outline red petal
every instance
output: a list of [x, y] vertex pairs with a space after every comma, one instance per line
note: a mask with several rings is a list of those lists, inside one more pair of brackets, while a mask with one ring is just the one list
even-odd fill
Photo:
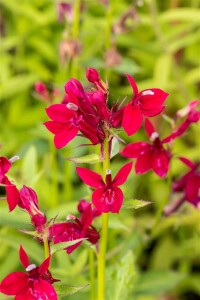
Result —
[[10, 211], [12, 211], [17, 205], [20, 199], [19, 191], [17, 190], [16, 186], [11, 183], [8, 179], [7, 176], [5, 181], [6, 187], [6, 191], [7, 201], [9, 208]]
[[27, 285], [27, 288], [23, 290], [20, 294], [16, 295], [15, 300], [36, 300], [39, 298], [36, 298], [36, 297], [32, 295], [33, 291], [34, 290], [30, 289]]
[[190, 177], [186, 184], [185, 191], [187, 200], [192, 203], [195, 204], [196, 201], [195, 201], [198, 196], [200, 192], [200, 176], [196, 175], [194, 175]]
[[40, 266], [38, 270], [39, 274], [41, 275], [45, 274], [49, 267], [50, 263], [51, 256], [48, 257], [48, 258], [44, 260], [42, 264]]
[[28, 284], [28, 275], [25, 273], [19, 272], [15, 272], [10, 274], [4, 279], [3, 279], [0, 285], [0, 292], [1, 292], [7, 295], [15, 295], [21, 292]]
[[147, 110], [151, 110], [157, 107], [160, 107], [166, 99], [168, 96], [168, 94], [162, 90], [160, 89], [156, 89], [152, 88], [154, 89], [148, 89], [143, 91], [139, 93], [138, 97], [140, 102], [142, 106], [142, 109]]
[[128, 163], [121, 168], [116, 175], [113, 180], [113, 185], [117, 186], [121, 185], [126, 181], [129, 174], [132, 168], [132, 162]]
[[67, 145], [77, 134], [79, 130], [77, 127], [71, 124], [66, 130], [60, 133], [55, 135], [54, 140], [55, 147], [59, 149]]
[[107, 189], [106, 191], [102, 188], [100, 188], [93, 192], [92, 197], [92, 201], [95, 206], [100, 212], [105, 213], [109, 212], [109, 211], [113, 213], [118, 213], [121, 207], [123, 200], [123, 194], [121, 190], [117, 187], [113, 187], [113, 189]]
[[136, 83], [132, 77], [128, 74], [126, 74], [126, 76], [133, 90], [134, 95], [134, 99], [138, 94], [138, 89]]
[[57, 295], [54, 288], [51, 284], [46, 281], [42, 279], [39, 280], [41, 281], [34, 281], [34, 295], [36, 299], [53, 300], [58, 300]]
[[2, 175], [3, 177], [9, 170], [11, 166], [11, 162], [5, 157], [0, 157], [0, 179]]
[[180, 160], [187, 166], [192, 169], [195, 167], [195, 164], [190, 160], [184, 157], [179, 157], [179, 161]]
[[129, 136], [132, 135], [138, 131], [142, 124], [142, 115], [139, 107], [137, 104], [133, 105], [131, 104], [133, 103], [129, 103], [124, 109], [123, 119], [122, 121], [122, 125], [124, 129]]
[[89, 185], [91, 187], [98, 188], [103, 186], [106, 184], [103, 181], [102, 176], [97, 173], [90, 170], [86, 168], [84, 168], [76, 167], [76, 170], [79, 176], [85, 184]]
[[48, 121], [44, 123], [43, 123], [50, 132], [54, 134], [57, 134], [65, 130], [66, 130], [67, 127], [66, 124], [60, 123], [53, 121]]
[[21, 245], [20, 247], [19, 254], [20, 260], [22, 264], [25, 269], [30, 265], [29, 259], [25, 251]]
[[149, 171], [151, 169], [152, 165], [152, 153], [150, 149], [149, 151], [142, 155], [138, 157], [137, 161], [135, 165], [135, 170], [137, 174], [142, 174]]
[[137, 158], [141, 155], [143, 154], [151, 148], [151, 145], [149, 143], [143, 142], [138, 142], [130, 144], [129, 144], [122, 150], [120, 154], [128, 158]]
[[54, 121], [61, 123], [65, 123], [75, 116], [76, 115], [74, 111], [68, 109], [66, 105], [64, 104], [54, 104], [52, 105], [46, 109], [46, 112], [49, 117]]
[[149, 119], [145, 119], [145, 130], [147, 134], [149, 137], [149, 139], [152, 135], [152, 133], [156, 132], [154, 127], [152, 123], [151, 123]]
[[162, 178], [164, 178], [166, 175], [168, 171], [169, 167], [169, 158], [166, 152], [164, 150], [159, 152], [154, 153], [152, 163], [152, 168], [156, 174]]
[[164, 105], [154, 108], [150, 109], [152, 110], [146, 110], [142, 109], [142, 111], [143, 115], [147, 117], [151, 117], [155, 116], [159, 114], [164, 110], [166, 106], [162, 106]]
[[90, 204], [85, 210], [82, 215], [81, 218], [81, 220], [80, 220], [83, 226], [83, 228], [81, 228], [85, 231], [91, 224], [93, 219], [93, 212]]

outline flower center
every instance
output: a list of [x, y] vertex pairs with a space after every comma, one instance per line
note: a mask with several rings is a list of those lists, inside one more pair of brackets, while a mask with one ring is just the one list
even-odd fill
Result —
[[32, 264], [30, 265], [26, 268], [27, 273], [28, 272], [29, 272], [36, 268], [36, 265], [34, 264]]

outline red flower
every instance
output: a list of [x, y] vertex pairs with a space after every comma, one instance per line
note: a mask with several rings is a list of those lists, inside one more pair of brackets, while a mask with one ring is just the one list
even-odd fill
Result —
[[179, 158], [190, 170], [185, 174], [178, 180], [173, 184], [173, 190], [177, 192], [183, 192], [184, 194], [184, 199], [195, 206], [199, 208], [200, 208], [200, 162], [196, 163], [194, 163], [186, 158], [182, 157]]
[[165, 149], [163, 146], [163, 140], [160, 140], [158, 134], [155, 130], [151, 122], [147, 118], [145, 121], [145, 128], [147, 135], [151, 138], [152, 144], [145, 142], [136, 142], [128, 145], [122, 150], [121, 154], [128, 158], [136, 158], [137, 160], [135, 166], [135, 170], [137, 174], [142, 174], [147, 172], [151, 169], [159, 176], [163, 178], [165, 177], [168, 171], [169, 166], [169, 162], [171, 157], [170, 151]]
[[[68, 216], [68, 219], [75, 221], [73, 222], [66, 222], [55, 224], [49, 227], [49, 231], [50, 239], [53, 240], [54, 244], [58, 244], [56, 243], [71, 241], [82, 238], [87, 238], [92, 244], [96, 244], [99, 238], [99, 234], [96, 229], [92, 226], [93, 214], [92, 209], [90, 204], [85, 211], [83, 213], [80, 219], [79, 219], [74, 216]], [[75, 250], [82, 242], [79, 242], [74, 245], [68, 247], [64, 250], [69, 254]]]
[[32, 222], [37, 232], [43, 232], [45, 224], [46, 224], [46, 218], [42, 212], [40, 210], [38, 204], [38, 199], [36, 194], [34, 190], [24, 185], [22, 189], [19, 191], [20, 197], [19, 206], [23, 209], [25, 209], [29, 214], [31, 218], [31, 222]]
[[[78, 206], [77, 208], [80, 213], [83, 214], [88, 207], [92, 205], [91, 204], [85, 200], [83, 199], [79, 201]], [[97, 217], [101, 215], [101, 212], [99, 211], [98, 210], [95, 206], [93, 209], [92, 207], [93, 218]]]
[[53, 282], [58, 281], [52, 278], [51, 274], [48, 270], [50, 262], [50, 256], [38, 267], [34, 264], [30, 264], [28, 256], [24, 250], [21, 245], [19, 252], [19, 256], [22, 264], [25, 269], [26, 269], [26, 273], [20, 272], [15, 272], [8, 275], [0, 284], [0, 292], [7, 295], [14, 295], [16, 300], [39, 300], [37, 299], [46, 300], [57, 300], [57, 296], [55, 291], [52, 285]]
[[128, 163], [120, 169], [112, 181], [111, 170], [107, 170], [105, 183], [101, 175], [88, 169], [84, 168], [77, 167], [76, 169], [78, 174], [84, 183], [95, 189], [92, 195], [92, 201], [95, 206], [100, 212], [105, 213], [110, 212], [114, 213], [118, 213], [122, 205], [124, 198], [123, 194], [121, 190], [118, 186], [122, 185], [127, 179], [132, 167], [132, 163]]
[[124, 129], [129, 136], [132, 135], [138, 131], [142, 124], [143, 116], [148, 117], [152, 117], [161, 113], [165, 107], [162, 103], [167, 99], [168, 94], [160, 89], [155, 88], [151, 89], [144, 90], [139, 93], [137, 86], [133, 78], [127, 73], [127, 77], [132, 88], [134, 93], [134, 95], [130, 103], [125, 106], [123, 118], [122, 125]]
[[13, 162], [19, 158], [20, 157], [15, 156], [9, 160], [5, 157], [0, 157], [0, 184], [4, 185], [6, 190], [6, 197], [10, 212], [11, 211], [16, 207], [19, 201], [19, 193], [16, 187], [8, 178], [5, 174], [8, 172]]

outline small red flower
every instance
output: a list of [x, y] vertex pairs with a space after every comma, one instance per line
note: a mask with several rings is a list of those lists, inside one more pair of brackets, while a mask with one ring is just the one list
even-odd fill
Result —
[[165, 107], [163, 103], [166, 99], [168, 95], [167, 93], [160, 89], [155, 88], [151, 89], [144, 90], [139, 93], [138, 88], [133, 78], [128, 74], [126, 75], [133, 90], [134, 95], [130, 103], [125, 106], [123, 118], [122, 125], [124, 129], [129, 136], [137, 132], [142, 125], [143, 117], [152, 117], [161, 113]]
[[[93, 243], [91, 244], [96, 244], [99, 238], [99, 234], [95, 228], [91, 225], [93, 220], [93, 214], [92, 209], [90, 204], [85, 210], [82, 215], [80, 219], [79, 219], [74, 216], [68, 216], [68, 220], [72, 220], [75, 222], [69, 222], [69, 221], [61, 223], [55, 224], [49, 227], [49, 230], [50, 240], [53, 240], [54, 244], [60, 243], [63, 242], [71, 241], [82, 238], [87, 238], [89, 242]], [[74, 245], [70, 246], [65, 249], [68, 254], [69, 254], [75, 250], [82, 242], [79, 242]]]
[[[79, 201], [77, 209], [78, 209], [78, 210], [81, 214], [82, 215], [85, 211], [91, 204], [84, 199], [83, 199]], [[95, 206], [93, 209], [92, 207], [93, 218], [97, 217], [101, 215], [101, 212], [99, 211], [98, 210]]]
[[155, 130], [151, 122], [147, 118], [145, 121], [145, 129], [147, 134], [152, 142], [152, 144], [147, 142], [136, 142], [128, 145], [122, 150], [121, 154], [128, 158], [136, 158], [137, 160], [135, 166], [135, 170], [137, 174], [142, 174], [147, 172], [151, 169], [159, 176], [163, 178], [165, 177], [168, 171], [171, 155], [169, 150], [166, 150], [163, 146], [163, 140], [160, 140], [158, 134]]
[[46, 222], [47, 221], [45, 216], [44, 215], [40, 210], [39, 206], [38, 205], [38, 200], [37, 195], [33, 189], [24, 185], [22, 189], [19, 192], [20, 196], [20, 200], [18, 205], [23, 209], [25, 209], [29, 214], [31, 218], [31, 221], [35, 228], [38, 233], [43, 232]]
[[182, 157], [178, 158], [190, 169], [188, 172], [179, 178], [179, 180], [175, 181], [173, 185], [173, 190], [176, 192], [183, 192], [185, 196], [184, 195], [185, 200], [192, 204], [200, 209], [200, 162], [196, 163], [194, 163], [186, 158]]
[[19, 158], [18, 156], [11, 158], [10, 160], [5, 157], [0, 157], [0, 184], [4, 185], [5, 186], [6, 194], [7, 201], [9, 208], [10, 211], [14, 210], [18, 203], [20, 198], [19, 197], [19, 193], [15, 185], [10, 181], [6, 175], [6, 174], [9, 170], [13, 162]]
[[132, 163], [128, 163], [120, 169], [112, 181], [111, 171], [107, 170], [106, 178], [105, 179], [105, 183], [101, 175], [88, 169], [84, 168], [77, 167], [76, 169], [78, 174], [84, 183], [95, 189], [92, 195], [92, 202], [98, 210], [103, 213], [111, 212], [114, 213], [118, 213], [122, 205], [124, 198], [123, 194], [121, 190], [118, 186], [122, 185], [126, 181], [129, 174], [132, 168]]
[[20, 246], [19, 254], [20, 260], [23, 266], [26, 270], [26, 273], [20, 272], [14, 272], [8, 275], [0, 284], [0, 292], [7, 295], [14, 295], [16, 300], [39, 300], [37, 299], [46, 300], [58, 300], [57, 295], [52, 285], [52, 284], [58, 280], [52, 278], [52, 276], [48, 269], [50, 264], [50, 256], [38, 267], [34, 264], [30, 264], [29, 259], [24, 249]]

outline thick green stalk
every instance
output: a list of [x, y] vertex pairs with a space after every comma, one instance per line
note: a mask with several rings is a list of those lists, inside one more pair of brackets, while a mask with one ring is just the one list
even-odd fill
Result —
[[51, 186], [51, 203], [53, 207], [56, 207], [58, 204], [58, 193], [59, 195], [58, 186], [58, 164], [56, 155], [57, 153], [56, 149], [53, 143], [51, 142], [50, 141], [51, 159], [51, 174], [52, 176], [51, 181], [52, 179]]
[[95, 262], [95, 253], [93, 249], [90, 249], [89, 252], [89, 259], [90, 275], [90, 300], [94, 300], [96, 299], [95, 286], [95, 264], [94, 266]]
[[44, 253], [45, 259], [49, 257], [50, 254], [49, 249], [49, 245], [47, 237], [46, 239], [45, 237], [43, 241], [44, 245]]
[[[104, 300], [105, 298], [105, 274], [106, 254], [107, 245], [108, 229], [108, 213], [103, 213], [102, 216], [102, 225], [100, 241], [99, 245], [98, 264], [98, 300]], [[105, 130], [106, 136], [104, 143], [104, 154], [105, 158], [103, 162], [103, 176], [105, 179], [106, 174], [106, 170], [110, 168], [109, 146], [108, 134]]]

